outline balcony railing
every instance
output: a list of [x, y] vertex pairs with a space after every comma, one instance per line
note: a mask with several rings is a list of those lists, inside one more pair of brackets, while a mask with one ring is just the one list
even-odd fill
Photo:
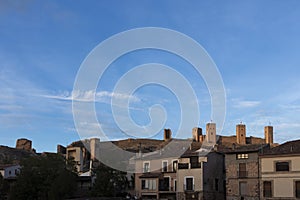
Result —
[[159, 189], [159, 191], [170, 191], [170, 187], [164, 186], [160, 186]]
[[150, 168], [143, 168], [143, 173], [146, 173], [150, 172]]
[[194, 191], [195, 187], [194, 183], [193, 185], [187, 184], [189, 185], [184, 184], [184, 191]]
[[179, 171], [181, 169], [189, 169], [189, 163], [178, 163], [178, 167]]
[[237, 171], [237, 175], [239, 178], [243, 178], [248, 177], [248, 171]]
[[191, 169], [197, 168], [201, 168], [201, 163], [191, 163]]

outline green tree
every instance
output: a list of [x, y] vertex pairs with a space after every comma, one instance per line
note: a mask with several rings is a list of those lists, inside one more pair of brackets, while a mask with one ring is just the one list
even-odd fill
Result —
[[12, 189], [10, 196], [11, 199], [34, 200], [42, 200], [63, 199], [71, 196], [76, 189], [76, 174], [69, 170], [69, 166], [63, 157], [59, 155], [53, 154], [45, 154], [47, 155], [37, 156], [31, 157], [22, 161], [21, 164], [22, 168], [20, 173], [15, 184]]
[[118, 193], [124, 192], [126, 189], [128, 185], [128, 181], [126, 177], [126, 172], [122, 172], [111, 168], [103, 164], [100, 164], [99, 167], [94, 170], [94, 172], [96, 175], [96, 179], [94, 185], [92, 189], [92, 196], [106, 197], [110, 197], [118, 195]]

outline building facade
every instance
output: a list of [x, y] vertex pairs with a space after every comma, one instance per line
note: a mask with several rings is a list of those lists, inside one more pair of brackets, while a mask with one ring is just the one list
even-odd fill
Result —
[[225, 156], [225, 161], [226, 193], [226, 200], [260, 200], [260, 173], [259, 158], [259, 154], [265, 150], [269, 149], [273, 144], [273, 127], [269, 126], [264, 128], [265, 134], [265, 140], [251, 137], [247, 138], [246, 135], [246, 125], [241, 123], [236, 126], [236, 142], [232, 143], [226, 143], [218, 145], [218, 151], [223, 153]]
[[260, 183], [260, 199], [264, 200], [289, 199], [300, 199], [300, 139], [295, 141], [287, 142], [262, 153], [259, 158], [260, 164], [260, 174], [261, 178]]

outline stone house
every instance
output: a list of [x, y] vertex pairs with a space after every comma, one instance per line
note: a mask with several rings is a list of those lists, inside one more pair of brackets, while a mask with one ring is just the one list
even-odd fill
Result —
[[242, 199], [247, 200], [259, 200], [259, 168], [258, 155], [264, 148], [268, 148], [269, 145], [263, 144], [250, 144], [246, 145], [235, 145], [231, 148], [226, 148], [222, 150], [225, 156], [225, 161], [226, 193], [226, 200], [240, 200]]
[[269, 126], [265, 127], [265, 140], [260, 139], [246, 138], [246, 126], [243, 124], [238, 124], [236, 127], [236, 142], [231, 144], [227, 143], [220, 144], [218, 147], [218, 151], [223, 153], [225, 156], [225, 161], [226, 193], [226, 200], [238, 200], [242, 199], [247, 200], [260, 200], [260, 192], [259, 159], [259, 154], [265, 150], [270, 148], [270, 145], [273, 146], [273, 127]]

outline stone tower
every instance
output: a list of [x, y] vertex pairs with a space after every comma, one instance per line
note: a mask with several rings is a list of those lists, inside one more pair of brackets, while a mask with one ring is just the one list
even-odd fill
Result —
[[31, 151], [32, 149], [32, 141], [25, 138], [20, 138], [22, 139], [18, 139], [16, 143], [16, 149], [20, 149], [28, 151]]
[[264, 127], [265, 139], [265, 143], [268, 144], [273, 144], [273, 126], [266, 126]]
[[90, 150], [91, 160], [97, 160], [95, 159], [99, 160], [100, 148], [100, 139], [98, 138], [91, 138], [90, 141]]
[[236, 125], [236, 135], [237, 143], [240, 144], [246, 144], [246, 125], [241, 123], [241, 124]]
[[202, 142], [203, 141], [203, 137], [201, 137], [202, 135], [202, 128], [196, 127], [195, 126], [192, 130], [192, 132], [193, 140], [198, 142]]
[[206, 135], [205, 137], [207, 142], [210, 143], [216, 143], [216, 124], [214, 123], [207, 123], [206, 126]]
[[171, 129], [164, 129], [164, 141], [170, 140], [172, 137], [172, 133]]

